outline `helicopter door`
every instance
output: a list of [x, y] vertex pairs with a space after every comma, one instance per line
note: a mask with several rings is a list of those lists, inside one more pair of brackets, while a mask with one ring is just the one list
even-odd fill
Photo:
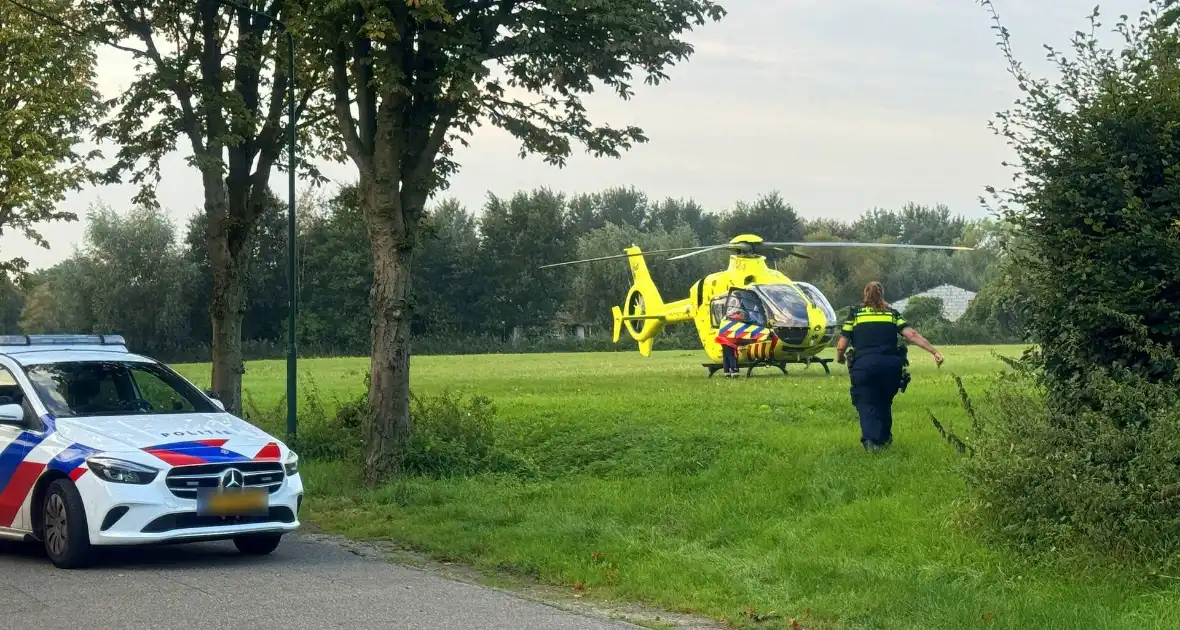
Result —
[[728, 313], [737, 310], [745, 316], [745, 321], [761, 326], [767, 326], [767, 314], [761, 299], [752, 291], [741, 289], [733, 289], [725, 296], [715, 298], [711, 303], [711, 312], [714, 327], [719, 327], [722, 321]]

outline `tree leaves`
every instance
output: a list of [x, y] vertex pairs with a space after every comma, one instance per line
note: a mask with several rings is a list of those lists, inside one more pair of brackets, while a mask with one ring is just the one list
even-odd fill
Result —
[[[55, 22], [6, 2], [0, 4], [0, 235], [7, 229], [16, 229], [43, 248], [49, 246], [36, 227], [39, 223], [58, 220], [75, 221], [76, 215], [55, 208], [65, 195], [93, 178], [89, 165], [98, 153], [79, 154], [77, 147], [99, 111], [99, 97], [94, 81], [94, 52], [85, 42], [79, 43], [73, 26], [80, 18], [70, 2], [63, 0], [27, 0], [23, 4], [39, 13], [56, 16]], [[20, 258], [0, 262], [0, 274], [23, 275], [28, 264]]]
[[389, 3], [377, 0], [352, 3], [322, 3], [316, 12], [318, 45], [332, 64], [338, 101], [355, 96], [360, 107], [355, 118], [349, 109], [337, 109], [343, 136], [362, 172], [371, 168], [379, 127], [398, 154], [400, 176], [420, 196], [445, 187], [445, 179], [458, 166], [450, 160], [454, 143], [462, 143], [475, 126], [488, 122], [511, 133], [521, 144], [520, 154], [538, 154], [551, 164], [564, 165], [577, 141], [595, 156], [615, 156], [646, 139], [638, 128], [593, 124], [579, 96], [593, 92], [596, 83], [608, 85], [624, 98], [631, 96], [632, 71], [641, 70], [650, 84], [667, 78], [666, 67], [689, 56], [692, 47], [676, 37], [693, 26], [723, 17], [724, 11], [710, 0], [679, 0], [675, 2], [608, 0], [551, 3], [522, 0]]
[[[132, 39], [139, 72], [129, 89], [106, 103], [115, 113], [97, 128], [97, 139], [115, 141], [120, 147], [115, 164], [106, 173], [107, 182], [118, 182], [127, 172], [141, 188], [136, 203], [154, 203], [154, 185], [159, 179], [159, 161], [184, 141], [192, 154], [192, 164], [203, 171], [229, 176], [230, 186], [240, 187], [255, 169], [268, 178], [271, 169], [285, 170], [287, 160], [281, 160], [287, 134], [287, 40], [280, 24], [215, 0], [86, 0], [81, 3], [91, 21], [103, 26], [96, 36], [106, 40]], [[317, 126], [323, 119], [323, 75], [304, 62], [296, 66], [297, 81], [296, 106], [300, 144], [309, 145], [330, 132]], [[277, 18], [299, 19], [299, 3], [295, 0], [237, 0], [241, 4]], [[315, 181], [323, 181], [317, 167], [300, 151], [296, 167]]]

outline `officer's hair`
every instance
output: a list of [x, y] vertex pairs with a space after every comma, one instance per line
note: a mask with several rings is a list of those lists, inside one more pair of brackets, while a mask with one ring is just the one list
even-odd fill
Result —
[[887, 310], [890, 308], [888, 304], [884, 299], [884, 292], [881, 283], [875, 281], [871, 281], [865, 286], [862, 297], [863, 305], [878, 310]]

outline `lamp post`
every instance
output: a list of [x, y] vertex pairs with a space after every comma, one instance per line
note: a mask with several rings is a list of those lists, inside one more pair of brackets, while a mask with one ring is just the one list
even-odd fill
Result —
[[283, 30], [288, 44], [287, 58], [288, 72], [288, 138], [289, 180], [287, 266], [289, 299], [286, 396], [287, 400], [287, 432], [289, 440], [294, 440], [297, 434], [296, 393], [297, 386], [296, 319], [297, 312], [296, 253], [296, 146], [295, 49], [293, 37], [286, 23], [275, 17], [232, 0], [214, 0], [220, 3], [233, 7], [269, 21]]

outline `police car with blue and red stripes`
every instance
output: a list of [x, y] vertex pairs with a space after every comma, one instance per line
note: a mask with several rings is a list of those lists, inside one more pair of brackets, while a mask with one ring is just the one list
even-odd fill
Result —
[[276, 438], [225, 411], [221, 403], [160, 362], [130, 352], [119, 335], [0, 335], [0, 539], [41, 541], [51, 561], [61, 569], [86, 566], [95, 547], [232, 539], [242, 554], [263, 555], [275, 550], [282, 535], [296, 530], [303, 491], [296, 454]]

